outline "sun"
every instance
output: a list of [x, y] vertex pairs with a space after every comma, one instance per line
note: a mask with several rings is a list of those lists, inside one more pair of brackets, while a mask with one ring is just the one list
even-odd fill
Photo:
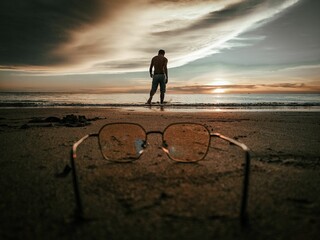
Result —
[[229, 81], [222, 79], [216, 79], [208, 85], [215, 87], [211, 92], [214, 93], [226, 93], [227, 90], [223, 86], [229, 85], [230, 83]]
[[215, 88], [217, 89], [213, 89], [212, 92], [213, 93], [224, 93], [227, 91], [225, 89], [221, 88]]

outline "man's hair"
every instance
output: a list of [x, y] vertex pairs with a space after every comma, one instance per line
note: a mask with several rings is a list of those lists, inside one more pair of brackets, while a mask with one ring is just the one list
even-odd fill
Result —
[[165, 53], [166, 52], [162, 49], [161, 48], [158, 52], [158, 54], [164, 55]]

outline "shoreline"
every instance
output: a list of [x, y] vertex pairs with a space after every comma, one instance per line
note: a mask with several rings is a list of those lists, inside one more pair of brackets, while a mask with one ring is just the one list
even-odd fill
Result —
[[[187, 109], [196, 109], [201, 108], [201, 110], [217, 108], [222, 109], [273, 109], [277, 110], [294, 109], [303, 109], [308, 108], [312, 110], [320, 111], [319, 93], [290, 93], [284, 94], [278, 93], [270, 94], [234, 94], [230, 93], [222, 94], [174, 94], [166, 93], [164, 108], [169, 109], [178, 109], [182, 108]], [[146, 102], [150, 93], [135, 93], [130, 94], [120, 93], [109, 94], [101, 93], [76, 93], [42, 92], [34, 93], [23, 92], [21, 93], [0, 93], [0, 108], [7, 107], [16, 107], [20, 108], [27, 107], [72, 107], [76, 108], [81, 107], [105, 108], [106, 107], [129, 108], [140, 108], [143, 110], [146, 106]], [[158, 93], [154, 98], [153, 107], [161, 106], [159, 103]]]
[[143, 104], [134, 104], [130, 105], [124, 104], [108, 104], [110, 105], [96, 106], [97, 105], [91, 106], [41, 106], [34, 106], [18, 107], [10, 106], [6, 107], [0, 106], [0, 110], [13, 109], [70, 109], [97, 109], [104, 110], [102, 109], [133, 111], [140, 112], [156, 111], [154, 110], [173, 112], [190, 112], [188, 113], [197, 112], [316, 112], [314, 113], [320, 112], [320, 106], [298, 106], [294, 105], [280, 106], [272, 106], [268, 107], [264, 106], [249, 106], [227, 107], [223, 106], [221, 107], [217, 106], [199, 105], [168, 105], [154, 104], [150, 106]]
[[[1, 158], [0, 165], [2, 196], [0, 200], [1, 222], [0, 238], [5, 239], [76, 239], [175, 239], [180, 238], [201, 239], [316, 239], [320, 232], [318, 228], [320, 221], [320, 148], [320, 112], [277, 111], [263, 112], [195, 112], [145, 111], [103, 108], [18, 108], [14, 109], [0, 109]], [[242, 178], [242, 153], [221, 141], [213, 141], [206, 159], [198, 164], [174, 164], [161, 149], [161, 137], [155, 134], [148, 137], [149, 146], [141, 158], [133, 164], [111, 164], [103, 160], [96, 139], [88, 139], [78, 149], [77, 165], [85, 213], [91, 220], [79, 225], [72, 222], [73, 211], [75, 207], [71, 175], [61, 178], [57, 178], [69, 161], [71, 145], [87, 133], [97, 133], [103, 125], [112, 122], [132, 122], [140, 124], [148, 131], [163, 131], [167, 125], [177, 122], [194, 122], [206, 125], [217, 132], [244, 143], [250, 148], [252, 158], [248, 208], [250, 227], [244, 231], [240, 228], [238, 215]], [[41, 122], [52, 117], [60, 119], [72, 114], [79, 116], [85, 116], [88, 121], [87, 125], [69, 126], [56, 122]]]

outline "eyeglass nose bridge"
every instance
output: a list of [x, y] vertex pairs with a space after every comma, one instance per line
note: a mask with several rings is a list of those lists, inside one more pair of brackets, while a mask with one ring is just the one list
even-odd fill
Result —
[[[146, 136], [148, 139], [148, 135], [151, 134], [156, 134], [161, 135], [162, 139], [162, 144], [161, 146], [162, 150], [168, 154], [168, 150], [167, 149], [168, 145], [166, 143], [163, 139], [163, 136], [164, 132], [162, 131], [157, 130], [154, 130], [150, 131], [146, 131]], [[147, 138], [146, 140], [145, 149], [149, 144]]]
[[150, 134], [158, 134], [163, 136], [163, 132], [161, 131], [146, 131], [146, 135], [148, 136]]
[[148, 139], [148, 135], [152, 134], [156, 134], [161, 135], [162, 139], [161, 149], [170, 157], [168, 158], [171, 158], [170, 155], [168, 148], [168, 146], [167, 142], [163, 139], [164, 131], [154, 130], [150, 131], [145, 131], [146, 135], [146, 139], [142, 146], [145, 150], [149, 145]]

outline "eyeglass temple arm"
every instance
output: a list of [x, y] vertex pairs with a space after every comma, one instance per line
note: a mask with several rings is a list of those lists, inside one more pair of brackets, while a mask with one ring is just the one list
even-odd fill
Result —
[[77, 156], [76, 153], [78, 146], [89, 137], [95, 137], [99, 135], [95, 133], [90, 134], [86, 135], [73, 144], [71, 151], [70, 157], [70, 161], [72, 172], [73, 185], [76, 203], [75, 216], [76, 220], [80, 220], [83, 219], [83, 207], [81, 198], [80, 193], [78, 179], [76, 169], [75, 160]]
[[246, 225], [248, 220], [247, 209], [248, 195], [248, 191], [250, 172], [250, 155], [249, 148], [244, 144], [234, 139], [225, 136], [219, 133], [210, 133], [211, 137], [217, 137], [222, 139], [239, 147], [244, 151], [245, 155], [244, 175], [243, 186], [242, 196], [240, 213], [240, 217], [242, 225]]

